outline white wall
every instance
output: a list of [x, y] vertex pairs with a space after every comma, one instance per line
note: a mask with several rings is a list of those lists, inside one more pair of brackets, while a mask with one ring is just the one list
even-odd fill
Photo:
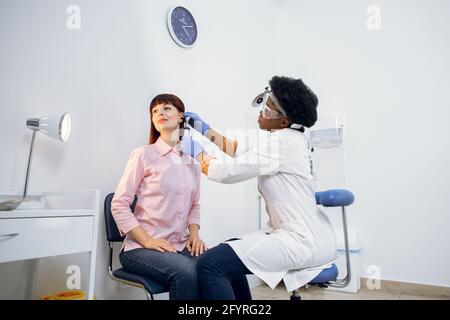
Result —
[[[448, 233], [450, 222], [450, 206], [447, 201], [450, 172], [447, 165], [450, 159], [450, 128], [447, 123], [450, 118], [450, 98], [447, 93], [450, 86], [450, 45], [448, 34], [450, 27], [450, 2], [446, 1], [320, 1], [281, 1], [275, 11], [281, 32], [286, 31], [274, 44], [280, 56], [276, 61], [277, 72], [303, 75], [319, 95], [321, 111], [342, 114], [345, 119], [345, 184], [356, 194], [356, 201], [349, 211], [350, 226], [359, 231], [362, 248], [363, 275], [369, 265], [379, 265], [382, 279], [446, 286], [450, 286], [450, 238]], [[381, 8], [381, 30], [368, 30], [366, 8], [375, 4]]]
[[[1, 190], [22, 190], [30, 135], [24, 124], [28, 117], [68, 111], [72, 114], [73, 128], [69, 141], [63, 145], [42, 135], [37, 136], [29, 191], [87, 188], [100, 188], [103, 196], [114, 190], [131, 150], [148, 142], [148, 105], [155, 95], [164, 92], [172, 92], [182, 98], [188, 108], [203, 114], [208, 121], [220, 130], [243, 127], [244, 114], [254, 94], [264, 87], [271, 71], [259, 69], [270, 57], [270, 52], [260, 52], [256, 58], [251, 55], [251, 48], [264, 42], [264, 32], [252, 37], [252, 29], [246, 28], [249, 22], [257, 31], [267, 28], [261, 16], [269, 16], [271, 3], [259, 8], [257, 16], [249, 14], [258, 1], [248, 2], [230, 1], [211, 4], [206, 1], [183, 2], [165, 1], [56, 1], [2, 1], [0, 11], [2, 47], [0, 61], [2, 73], [1, 82], [1, 128], [0, 141], [3, 154], [8, 155], [0, 160]], [[212, 246], [225, 239], [257, 227], [255, 181], [230, 187], [211, 183], [204, 178], [202, 185], [202, 236]], [[180, 48], [170, 39], [165, 20], [169, 7], [174, 3], [187, 5], [197, 17], [200, 34], [195, 48], [188, 50]], [[143, 298], [141, 291], [127, 289], [120, 291], [105, 275], [107, 255], [103, 224], [101, 220], [96, 294], [98, 298], [128, 298], [130, 290], [136, 292], [135, 297]], [[75, 2], [81, 9], [81, 31], [69, 31], [66, 27], [66, 8]], [[247, 217], [243, 213], [244, 203], [254, 209]], [[86, 257], [77, 257], [72, 260], [86, 266]], [[9, 272], [3, 272], [5, 282], [14, 279]], [[226, 15], [235, 23], [220, 21]], [[218, 199], [223, 199], [218, 207]]]
[[[3, 155], [0, 159], [0, 190], [22, 190], [30, 133], [24, 125], [28, 117], [68, 111], [72, 114], [73, 130], [68, 143], [63, 145], [42, 135], [37, 137], [29, 191], [89, 188], [100, 188], [103, 196], [114, 190], [131, 150], [148, 142], [148, 106], [152, 97], [161, 92], [173, 92], [183, 99], [187, 107], [200, 113], [209, 122], [222, 131], [246, 126], [245, 113], [251, 100], [274, 74], [302, 77], [319, 96], [321, 112], [335, 112], [345, 117], [345, 184], [356, 194], [356, 202], [350, 210], [350, 225], [359, 231], [363, 249], [363, 267], [374, 264], [380, 266], [383, 279], [450, 286], [450, 242], [447, 232], [450, 221], [449, 205], [444, 201], [449, 172], [444, 166], [449, 161], [449, 128], [443, 122], [449, 118], [449, 99], [444, 90], [449, 87], [449, 45], [446, 32], [449, 28], [450, 3], [446, 1], [339, 1], [205, 1], [109, 1], [103, 0], [51, 1], [0, 0], [0, 71], [0, 147]], [[202, 235], [211, 246], [226, 238], [256, 228], [258, 216], [252, 210], [254, 181], [234, 186], [219, 185], [202, 179]], [[190, 50], [181, 49], [170, 39], [164, 19], [171, 4], [186, 5], [196, 16], [199, 29], [198, 43]], [[97, 298], [142, 298], [142, 293], [134, 289], [118, 289], [105, 275], [107, 253], [104, 244], [104, 228], [101, 220], [96, 291]], [[368, 30], [366, 8], [371, 4], [378, 4], [382, 10], [382, 29], [377, 31]], [[67, 8], [71, 3], [81, 7], [81, 30], [71, 32], [66, 28]], [[0, 277], [10, 279], [12, 267], [0, 267]], [[76, 261], [84, 265], [85, 257], [76, 257]]]

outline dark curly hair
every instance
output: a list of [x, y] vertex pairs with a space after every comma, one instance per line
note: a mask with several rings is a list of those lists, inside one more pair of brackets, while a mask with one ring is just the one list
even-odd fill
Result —
[[299, 124], [309, 128], [314, 125], [317, 120], [317, 114], [318, 98], [310, 88], [300, 79], [289, 78], [289, 77], [274, 76], [269, 82], [271, 88], [273, 93], [276, 97], [281, 106], [285, 111], [290, 122]]

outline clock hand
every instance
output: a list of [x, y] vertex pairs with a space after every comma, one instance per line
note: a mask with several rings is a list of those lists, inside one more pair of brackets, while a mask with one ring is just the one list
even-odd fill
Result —
[[186, 25], [187, 23], [185, 21], [178, 18], [177, 18], [179, 21]]
[[188, 32], [187, 33], [186, 28], [193, 28], [193, 26], [191, 25], [189, 26], [182, 26], [183, 29], [187, 35], [188, 36], [190, 36]]

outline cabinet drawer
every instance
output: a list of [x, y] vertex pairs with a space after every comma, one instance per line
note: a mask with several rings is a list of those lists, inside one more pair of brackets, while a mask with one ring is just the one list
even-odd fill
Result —
[[91, 215], [86, 217], [63, 217], [41, 218], [0, 219], [0, 262], [5, 262], [66, 254], [88, 251], [92, 251], [94, 219]]

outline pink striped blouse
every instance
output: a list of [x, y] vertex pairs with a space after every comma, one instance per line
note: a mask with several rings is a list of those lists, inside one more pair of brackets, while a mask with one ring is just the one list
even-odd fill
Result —
[[[128, 233], [139, 225], [153, 238], [168, 240], [178, 252], [183, 250], [189, 237], [187, 225], [194, 224], [200, 225], [200, 207], [199, 203], [200, 191], [200, 179], [201, 173], [199, 165], [192, 160], [189, 156], [181, 153], [169, 145], [161, 137], [153, 144], [143, 146], [134, 150], [131, 154], [124, 172], [115, 192], [112, 202], [112, 213], [121, 235], [126, 235], [123, 247], [125, 251], [143, 247], [138, 242], [134, 241]], [[138, 198], [134, 212], [134, 215], [129, 208], [136, 194]]]

